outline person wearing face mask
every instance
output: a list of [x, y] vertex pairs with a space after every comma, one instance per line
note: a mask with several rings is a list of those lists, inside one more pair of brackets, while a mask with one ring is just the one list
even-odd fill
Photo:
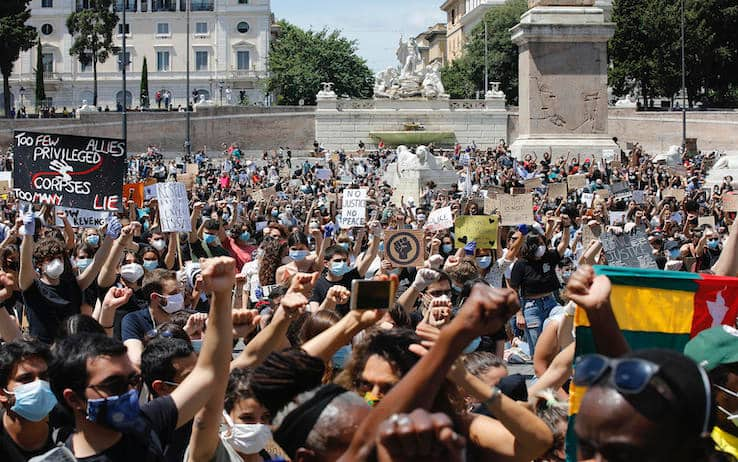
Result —
[[183, 289], [174, 272], [162, 269], [157, 269], [144, 274], [140, 295], [144, 299], [149, 301], [148, 309], [136, 311], [128, 314], [123, 318], [121, 332], [122, 339], [128, 350], [128, 355], [134, 364], [139, 365], [145, 335], [160, 325], [170, 321], [171, 315], [185, 308]]
[[89, 245], [94, 248], [99, 247], [100, 243], [100, 236], [96, 228], [89, 228], [85, 230], [83, 235], [84, 237], [83, 242]]
[[0, 459], [4, 462], [24, 462], [30, 458], [43, 454], [54, 447], [53, 429], [49, 415], [57, 403], [47, 380], [47, 369], [51, 354], [48, 346], [39, 341], [17, 339], [0, 346]]
[[14, 283], [11, 295], [0, 303], [0, 309], [5, 308], [10, 315], [15, 316], [16, 319], [22, 319], [24, 309], [22, 295], [18, 287], [17, 280], [19, 265], [19, 248], [15, 245], [10, 245], [0, 250], [0, 267], [2, 270], [0, 274], [4, 273], [13, 278]]
[[142, 254], [142, 265], [145, 271], [152, 271], [156, 269], [161, 267], [160, 262], [160, 255], [155, 249], [151, 248], [145, 248]]
[[236, 259], [238, 271], [241, 271], [244, 265], [252, 261], [252, 256], [257, 247], [252, 244], [252, 236], [246, 224], [242, 224], [233, 226], [222, 242], [223, 247], [232, 257]]
[[[287, 243], [289, 247], [288, 261], [278, 268], [276, 272], [276, 282], [281, 283], [289, 279], [289, 276], [298, 272], [307, 273], [311, 273], [320, 270], [319, 260], [320, 256], [311, 252], [309, 248], [307, 236], [298, 230], [288, 236]], [[317, 247], [322, 249], [322, 240]], [[320, 232], [315, 234], [319, 236]]]
[[[325, 250], [324, 263], [325, 270], [314, 286], [310, 299], [311, 306], [317, 311], [320, 306], [325, 307], [325, 303], [329, 303], [327, 295], [331, 287], [338, 284], [349, 290], [351, 289], [351, 282], [355, 279], [363, 278], [377, 255], [380, 241], [381, 226], [378, 221], [373, 221], [368, 224], [371, 232], [369, 247], [362, 257], [357, 260], [357, 266], [352, 269], [349, 265], [349, 252], [341, 246], [337, 245], [329, 247]], [[334, 306], [340, 315], [345, 315], [348, 310], [348, 302]]]
[[111, 249], [113, 242], [120, 235], [122, 227], [114, 215], [109, 218], [105, 238], [95, 255], [93, 262], [81, 273], [75, 276], [66, 251], [66, 244], [52, 237], [44, 237], [34, 246], [35, 222], [32, 210], [28, 210], [24, 216], [22, 230], [23, 238], [20, 255], [19, 284], [27, 310], [30, 332], [40, 340], [50, 344], [61, 323], [65, 318], [74, 314], [93, 314], [82, 310], [82, 292], [92, 285]]
[[696, 270], [701, 271], [711, 269], [718, 261], [722, 252], [722, 245], [720, 235], [712, 228], [706, 228], [702, 237], [698, 243], [695, 250], [695, 254], [698, 260]]
[[[220, 220], [210, 218], [203, 221], [201, 226], [198, 225], [205, 203], [199, 202], [193, 206], [193, 210], [191, 216], [191, 224], [192, 230], [189, 234], [189, 244], [191, 255], [193, 260], [197, 260], [200, 258], [210, 258], [222, 256], [230, 256], [229, 252], [221, 246], [221, 239], [225, 239], [225, 233]], [[198, 237], [201, 230], [202, 238]]]
[[513, 266], [509, 283], [510, 287], [518, 292], [522, 309], [517, 313], [516, 322], [520, 329], [525, 329], [526, 340], [530, 348], [530, 357], [534, 355], [535, 345], [543, 329], [543, 325], [553, 308], [559, 305], [555, 295], [561, 287], [556, 271], [557, 266], [568, 248], [570, 236], [569, 230], [570, 222], [568, 216], [561, 214], [562, 237], [556, 249], [549, 249], [545, 237], [536, 231], [530, 231], [525, 237], [525, 242], [520, 249], [520, 256]]
[[159, 231], [152, 233], [148, 240], [149, 245], [156, 251], [158, 260], [157, 267], [164, 267], [168, 269], [174, 269], [176, 261], [177, 253], [176, 242], [177, 242], [175, 233], [163, 233]]

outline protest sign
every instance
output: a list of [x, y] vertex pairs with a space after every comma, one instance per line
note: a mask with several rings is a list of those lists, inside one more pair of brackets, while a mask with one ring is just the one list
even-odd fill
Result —
[[276, 196], [276, 189], [273, 187], [269, 187], [267, 188], [259, 189], [251, 191], [251, 197], [255, 202], [268, 201], [274, 196]]
[[645, 201], [645, 191], [639, 190], [633, 190], [632, 193], [633, 200], [638, 204], [643, 204]]
[[115, 139], [14, 131], [14, 157], [13, 180], [14, 193], [18, 199], [38, 204], [60, 205], [69, 207], [100, 211], [118, 211], [123, 205], [121, 198], [124, 177], [126, 170], [126, 154], [125, 143], [121, 140]]
[[522, 195], [527, 194], [526, 189], [527, 188], [521, 187], [514, 187], [512, 188], [511, 189], [511, 194], [514, 195]]
[[137, 207], [142, 208], [144, 200], [144, 183], [140, 182], [136, 183], [129, 183], [124, 185], [123, 190], [123, 196], [126, 201], [131, 200], [135, 203]]
[[713, 228], [715, 227], [715, 220], [714, 216], [710, 215], [711, 216], [702, 216], [698, 218], [698, 226], [700, 226], [704, 225], [709, 226]]
[[340, 178], [340, 183], [345, 185], [349, 185], [353, 183], [353, 179], [352, 175], [342, 175]]
[[332, 176], [332, 171], [326, 168], [316, 169], [316, 178], [319, 180], [330, 180]]
[[339, 224], [340, 228], [344, 229], [356, 227], [363, 227], [366, 223], [366, 209], [367, 189], [344, 189], [342, 199], [341, 219]]
[[609, 214], [610, 225], [617, 226], [622, 226], [625, 222], [625, 220], [627, 212], [621, 211], [620, 212], [610, 211]]
[[494, 197], [490, 196], [485, 199], [484, 208], [484, 213], [488, 215], [494, 213], [499, 210], [500, 206], [500, 202], [496, 194]]
[[149, 185], [144, 187], [144, 199], [147, 200], [153, 199], [157, 197], [157, 183], [153, 183], [155, 184]]
[[267, 227], [268, 223], [267, 221], [263, 221], [259, 222], [256, 222], [255, 225], [255, 229], [257, 233], [261, 232], [262, 231]]
[[609, 266], [621, 266], [643, 268], [658, 268], [652, 253], [653, 250], [648, 241], [646, 234], [641, 229], [633, 233], [624, 233], [618, 236], [608, 232], [603, 232], [600, 236]]
[[539, 178], [536, 178], [527, 180], [523, 181], [525, 189], [526, 192], [530, 192], [542, 186], [542, 180]]
[[[55, 207], [55, 212], [65, 212], [66, 216], [72, 227], [79, 228], [99, 228], [106, 225], [109, 212], [94, 211], [59, 206]], [[64, 224], [63, 220], [58, 216], [56, 216], [56, 226], [62, 227]]]
[[11, 172], [0, 172], [0, 194], [8, 194], [12, 188], [12, 181]]
[[567, 183], [550, 183], [548, 186], [548, 195], [550, 199], [554, 199], [559, 197], [566, 198], [568, 193], [567, 188]]
[[622, 168], [622, 163], [619, 161], [614, 160], [610, 162], [611, 169], [614, 170], [618, 170]]
[[613, 149], [603, 149], [602, 152], [602, 159], [606, 162], [610, 162], [614, 160], [615, 158], [615, 150]]
[[738, 194], [733, 194], [727, 193], [723, 195], [723, 211], [730, 212], [738, 212]]
[[582, 226], [582, 245], [586, 250], [592, 241], [598, 239], [602, 232], [602, 226], [600, 225], [589, 226], [587, 223]]
[[423, 265], [425, 257], [424, 234], [424, 230], [407, 230], [391, 231], [387, 230], [384, 232], [385, 238], [385, 257], [392, 263], [394, 267], [418, 267]]
[[588, 208], [592, 207], [592, 205], [594, 198], [594, 194], [590, 193], [583, 193], [581, 197], [581, 203], [587, 205]]
[[177, 180], [185, 185], [186, 190], [191, 191], [193, 188], [195, 183], [195, 179], [196, 175], [187, 173], [188, 174], [178, 174], [177, 176]]
[[470, 242], [476, 242], [477, 248], [486, 249], [497, 249], [498, 230], [499, 220], [497, 216], [491, 216], [487, 215], [475, 216], [464, 215], [456, 218], [454, 226], [457, 247], [463, 247]]
[[579, 174], [577, 175], [571, 175], [567, 177], [568, 190], [575, 190], [580, 189], [586, 187], [588, 183], [585, 174]]
[[606, 189], [599, 189], [601, 190], [596, 190], [595, 193], [596, 196], [601, 198], [606, 199], [611, 195], [610, 191]]
[[454, 225], [453, 213], [450, 206], [441, 208], [431, 211], [427, 218], [427, 222], [424, 227], [427, 231], [435, 232], [453, 227]]
[[629, 192], [630, 188], [629, 184], [623, 181], [619, 182], [611, 183], [610, 190], [613, 195], [617, 195], [625, 192]]
[[184, 184], [172, 182], [157, 183], [157, 195], [159, 203], [159, 211], [160, 223], [162, 232], [191, 232], [191, 225], [187, 194]]
[[533, 199], [531, 194], [517, 196], [507, 195], [502, 195], [498, 196], [501, 219], [500, 224], [504, 226], [516, 226], [519, 224], [530, 224], [534, 223], [533, 214]]
[[682, 202], [684, 200], [685, 196], [685, 190], [676, 188], [668, 188], [664, 189], [663, 197], [674, 197], [678, 202]]

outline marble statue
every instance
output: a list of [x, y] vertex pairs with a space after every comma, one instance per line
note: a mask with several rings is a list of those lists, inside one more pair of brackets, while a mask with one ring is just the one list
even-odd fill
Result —
[[333, 90], [334, 83], [332, 82], [321, 82], [322, 89], [317, 95], [318, 98], [336, 98], [336, 94]]
[[413, 153], [407, 146], [401, 145], [396, 149], [397, 155], [396, 161], [389, 165], [384, 176], [386, 182], [396, 188], [395, 191], [396, 199], [403, 195], [407, 197], [419, 197], [426, 183], [432, 181], [442, 188], [450, 187], [458, 182], [458, 176], [454, 170], [449, 159], [432, 155], [426, 146], [418, 146]]
[[413, 37], [406, 42], [401, 38], [396, 54], [400, 65], [394, 67], [390, 67], [376, 74], [375, 78], [374, 93], [374, 98], [387, 98], [392, 99], [418, 97], [423, 97], [429, 99], [449, 99], [441, 80], [440, 73], [441, 66], [440, 62], [434, 62], [426, 66], [423, 65], [423, 60], [416, 41]]
[[435, 98], [445, 98], [449, 96], [445, 93], [445, 89], [440, 76], [440, 72], [441, 66], [440, 62], [436, 61], [426, 67], [425, 76], [422, 83], [422, 90], [423, 96], [430, 99]]
[[417, 73], [422, 67], [422, 58], [415, 38], [410, 38], [408, 42], [404, 42], [401, 36], [396, 55], [401, 64], [400, 80], [410, 79], [414, 79]]
[[386, 69], [380, 72], [375, 75], [374, 96], [384, 98], [397, 98], [398, 96], [396, 90], [399, 85], [399, 79], [398, 81], [399, 73], [394, 67], [387, 67]]
[[234, 102], [232, 90], [230, 88], [226, 88], [225, 91], [226, 104], [229, 105], [233, 105]]

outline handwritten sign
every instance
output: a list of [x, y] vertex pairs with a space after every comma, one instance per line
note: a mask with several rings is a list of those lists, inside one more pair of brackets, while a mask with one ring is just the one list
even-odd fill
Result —
[[601, 190], [596, 190], [595, 193], [596, 196], [601, 198], [606, 199], [611, 195], [610, 191], [606, 189], [599, 189]]
[[714, 216], [710, 215], [712, 216], [702, 216], [698, 218], [698, 224], [699, 226], [704, 225], [714, 228], [715, 226], [715, 220]]
[[[68, 220], [73, 227], [78, 228], [100, 228], [106, 224], [109, 212], [92, 211], [58, 206], [54, 208], [56, 212], [65, 212]], [[56, 226], [63, 227], [64, 223], [60, 217], [56, 216]]]
[[500, 207], [500, 202], [496, 194], [494, 195], [488, 192], [489, 196], [485, 199], [484, 206], [484, 213], [488, 215], [499, 211]]
[[723, 202], [723, 211], [730, 212], [738, 212], [738, 194], [725, 193], [722, 198]]
[[581, 203], [586, 205], [589, 209], [592, 205], [594, 198], [594, 194], [590, 193], [583, 193], [581, 197]]
[[159, 213], [162, 232], [191, 232], [191, 226], [187, 194], [185, 185], [181, 183], [169, 182], [157, 184], [157, 195], [159, 203]]
[[427, 223], [423, 228], [431, 232], [435, 232], [453, 227], [454, 225], [453, 213], [450, 206], [441, 208], [431, 211], [427, 219]]
[[618, 212], [614, 211], [610, 211], [609, 216], [610, 224], [614, 226], [622, 226], [625, 222], [625, 220], [627, 212], [622, 211]]
[[316, 178], [319, 180], [330, 180], [332, 176], [332, 171], [326, 168], [316, 169]]
[[615, 158], [615, 150], [613, 149], [603, 149], [602, 152], [602, 157], [605, 162], [610, 162], [614, 160]]
[[496, 249], [497, 245], [499, 218], [495, 216], [484, 215], [480, 216], [474, 216], [464, 215], [456, 218], [454, 226], [457, 246], [462, 247], [472, 241], [476, 242], [477, 248], [488, 249]]
[[644, 204], [645, 202], [645, 191], [641, 190], [635, 190], [633, 191], [632, 192], [632, 197], [634, 201], [638, 204]]
[[500, 203], [501, 225], [506, 226], [516, 226], [519, 224], [531, 224], [534, 222], [533, 213], [533, 199], [531, 194], [517, 196], [507, 195], [502, 195], [498, 196]]
[[123, 207], [121, 196], [126, 168], [126, 152], [125, 143], [118, 139], [88, 137], [19, 131], [14, 131], [14, 158], [13, 181], [14, 192], [17, 198], [23, 201], [39, 204], [61, 205], [69, 207], [100, 211], [117, 211]]
[[385, 231], [385, 256], [394, 266], [399, 268], [406, 267], [418, 267], [423, 265], [424, 261], [424, 230], [400, 230], [398, 231]]
[[684, 200], [686, 192], [682, 189], [676, 188], [666, 188], [664, 191], [663, 196], [666, 197], [674, 197], [678, 202], [682, 202]]
[[548, 194], [549, 198], [557, 198], [559, 197], [566, 198], [568, 193], [567, 183], [550, 183], [548, 186]]
[[157, 183], [153, 183], [155, 184], [148, 185], [144, 187], [144, 198], [145, 200], [149, 200], [157, 197]]
[[197, 163], [188, 163], [186, 166], [186, 173], [191, 173], [196, 175], [199, 174], [199, 168]]
[[339, 224], [340, 228], [344, 229], [356, 227], [363, 227], [366, 223], [366, 211], [367, 189], [344, 189], [342, 199], [341, 219]]
[[526, 192], [530, 192], [542, 186], [542, 180], [539, 178], [532, 178], [534, 179], [525, 180], [524, 183], [525, 190]]
[[634, 233], [624, 233], [618, 236], [608, 232], [603, 232], [600, 236], [607, 259], [608, 265], [643, 268], [657, 268], [657, 264], [653, 257], [652, 250], [645, 233], [641, 230], [638, 230]]
[[586, 187], [588, 183], [586, 175], [582, 174], [576, 175], [571, 175], [567, 177], [568, 190], [575, 190], [580, 189]]
[[252, 191], [251, 194], [252, 199], [256, 202], [264, 201], [268, 201], [274, 196], [276, 196], [276, 189], [273, 187], [264, 188]]
[[0, 194], [8, 194], [12, 189], [12, 172], [0, 172]]
[[184, 184], [186, 189], [190, 192], [192, 190], [195, 184], [195, 180], [196, 174], [187, 173], [185, 174], [178, 174], [177, 177], [178, 182], [180, 182]]
[[126, 201], [133, 200], [138, 208], [142, 208], [144, 201], [144, 183], [140, 182], [138, 183], [133, 183], [125, 184], [123, 188], [123, 196]]

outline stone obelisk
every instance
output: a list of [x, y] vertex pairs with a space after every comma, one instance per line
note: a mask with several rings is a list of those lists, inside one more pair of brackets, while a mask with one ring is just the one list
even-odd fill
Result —
[[539, 156], [551, 148], [555, 156], [571, 153], [600, 158], [604, 150], [619, 149], [608, 134], [607, 119], [608, 104], [607, 97], [607, 42], [614, 33], [615, 24], [607, 22], [602, 9], [594, 7], [594, 0], [529, 0], [529, 9], [521, 18], [520, 23], [511, 29], [512, 40], [519, 48], [519, 124], [518, 137], [511, 147], [515, 156], [519, 158], [535, 151]]

